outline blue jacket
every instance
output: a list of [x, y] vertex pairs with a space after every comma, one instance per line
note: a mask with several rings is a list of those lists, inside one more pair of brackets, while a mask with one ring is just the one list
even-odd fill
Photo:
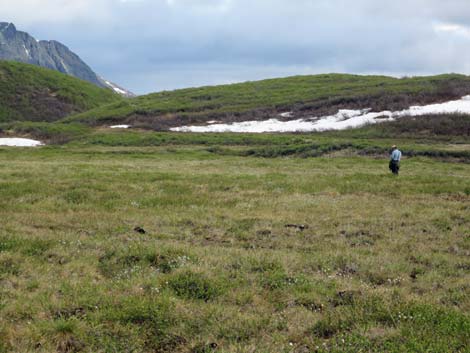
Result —
[[398, 161], [398, 162], [400, 161], [402, 156], [402, 152], [400, 150], [396, 149], [391, 153], [390, 159], [394, 161]]

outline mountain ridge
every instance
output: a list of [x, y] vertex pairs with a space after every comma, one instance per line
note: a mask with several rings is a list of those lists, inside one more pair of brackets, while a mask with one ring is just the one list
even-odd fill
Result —
[[18, 31], [13, 23], [5, 22], [0, 22], [0, 60], [7, 60], [20, 62], [39, 66], [57, 71], [92, 83], [99, 87], [112, 89], [115, 92], [127, 97], [133, 97], [133, 93], [113, 83], [102, 78], [98, 75], [76, 54], [65, 45], [58, 41], [54, 40], [38, 40], [26, 32]]

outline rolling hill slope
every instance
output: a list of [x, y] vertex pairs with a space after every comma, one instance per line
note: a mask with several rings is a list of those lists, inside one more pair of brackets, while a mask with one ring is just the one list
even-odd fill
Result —
[[54, 121], [71, 114], [82, 112], [108, 103], [119, 102], [122, 98], [108, 89], [100, 88], [92, 84], [70, 76], [51, 70], [27, 64], [7, 61], [0, 61], [0, 122], [21, 121]]
[[397, 78], [382, 76], [364, 76], [340, 74], [327, 74], [312, 76], [300, 76], [228, 85], [194, 88], [156, 93], [99, 107], [90, 111], [69, 117], [66, 121], [82, 122], [91, 125], [98, 125], [124, 123], [136, 126], [164, 130], [175, 126], [204, 123], [211, 120], [227, 122], [268, 119], [287, 111], [292, 113], [282, 118], [286, 120], [311, 116], [319, 116], [336, 113], [340, 109], [357, 109], [370, 108], [375, 111], [404, 109], [417, 104], [426, 104], [446, 101], [459, 98], [470, 93], [470, 77], [453, 74], [427, 77]]

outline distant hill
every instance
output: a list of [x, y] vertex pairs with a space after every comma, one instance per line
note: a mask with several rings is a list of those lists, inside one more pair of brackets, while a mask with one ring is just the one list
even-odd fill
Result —
[[0, 61], [0, 122], [19, 121], [55, 121], [68, 115], [85, 111], [109, 103], [123, 101], [122, 97], [108, 89], [102, 88], [85, 81], [51, 70], [27, 64], [7, 61]]
[[81, 79], [92, 83], [100, 87], [109, 88], [122, 95], [127, 96], [133, 96], [133, 94], [125, 89], [98, 76], [79, 56], [74, 53], [67, 47], [61, 43], [53, 40], [49, 41], [43, 40], [39, 41], [26, 32], [18, 31], [13, 23], [0, 22], [0, 60], [8, 60], [31, 64], [55, 70]]
[[408, 108], [413, 105], [434, 103], [448, 101], [470, 94], [470, 77], [454, 74], [425, 77], [397, 78], [382, 76], [366, 76], [339, 74], [326, 74], [310, 76], [299, 76], [228, 85], [194, 88], [162, 92], [138, 97], [122, 102], [117, 102], [67, 118], [66, 121], [77, 121], [92, 125], [117, 124], [130, 124], [134, 126], [162, 130], [177, 126], [192, 124], [202, 124], [212, 120], [223, 122], [231, 122], [253, 120], [265, 120], [275, 117], [286, 120], [298, 119], [304, 117], [323, 116], [337, 113], [339, 109], [359, 109], [370, 108], [374, 111], [390, 110], [394, 111]]

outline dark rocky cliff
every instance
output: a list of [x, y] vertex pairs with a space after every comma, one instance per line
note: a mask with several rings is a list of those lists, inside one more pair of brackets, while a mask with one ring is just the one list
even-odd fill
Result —
[[61, 43], [53, 40], [49, 41], [42, 40], [38, 41], [26, 32], [18, 31], [13, 23], [0, 22], [0, 60], [8, 60], [21, 62], [35, 65], [55, 70], [90, 82], [98, 86], [112, 89], [116, 92], [125, 96], [131, 96], [132, 93], [118, 86], [99, 77], [89, 66], [67, 47]]

